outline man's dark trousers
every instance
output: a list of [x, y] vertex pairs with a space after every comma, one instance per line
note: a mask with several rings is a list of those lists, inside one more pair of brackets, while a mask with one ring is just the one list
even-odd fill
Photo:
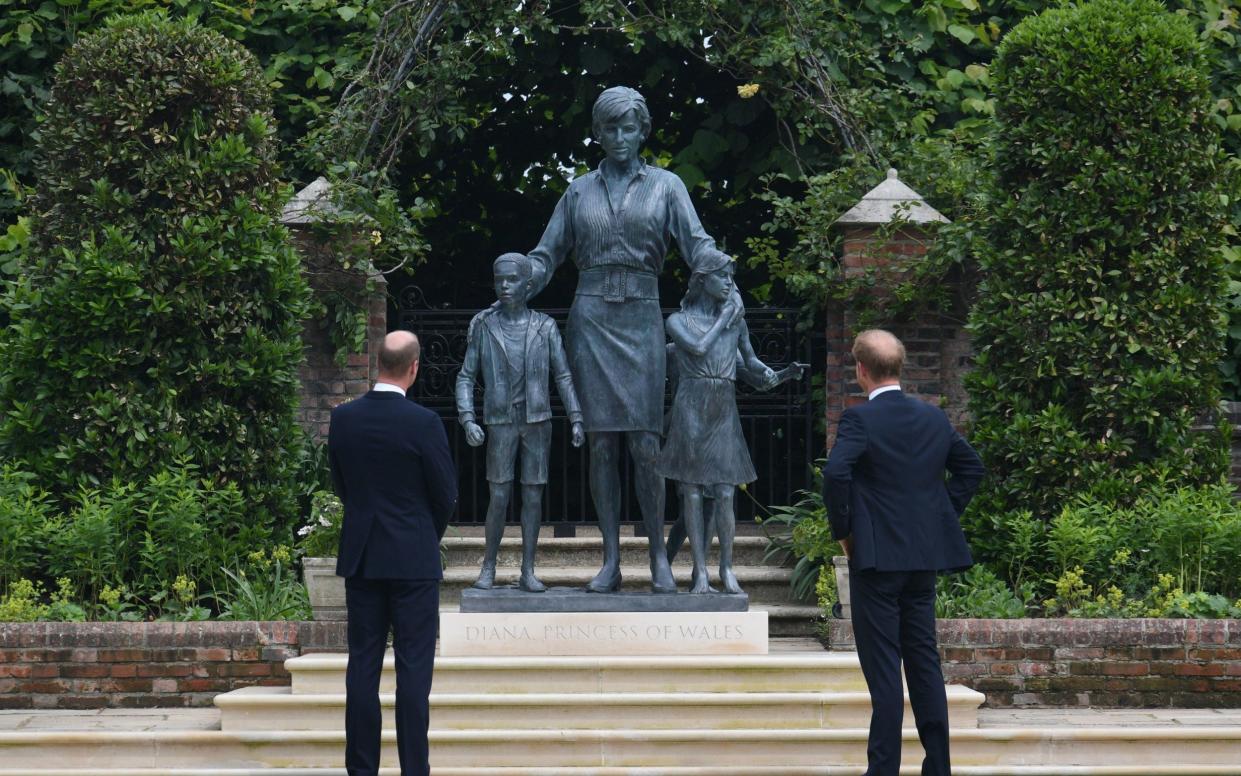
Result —
[[402, 776], [426, 776], [430, 773], [427, 740], [429, 721], [428, 696], [432, 681], [433, 657], [438, 624], [439, 580], [370, 579], [346, 578], [349, 656], [346, 675], [346, 763], [349, 776], [374, 776], [379, 770], [382, 722], [378, 693], [388, 634], [392, 632], [398, 682], [396, 692], [396, 732]]
[[922, 767], [922, 776], [950, 776], [949, 725], [946, 694], [936, 641], [934, 609], [936, 575], [934, 571], [889, 572], [869, 571], [850, 571], [850, 596], [854, 634], [859, 658], [872, 700], [867, 776], [898, 776], [904, 701], [900, 667], [903, 659], [911, 705], [925, 756]]

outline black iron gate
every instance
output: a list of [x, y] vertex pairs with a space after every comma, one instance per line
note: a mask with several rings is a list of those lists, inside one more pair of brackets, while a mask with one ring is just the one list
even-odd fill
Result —
[[[797, 490], [811, 487], [810, 465], [823, 454], [823, 437], [817, 432], [810, 377], [818, 371], [824, 359], [824, 340], [819, 326], [807, 333], [796, 330], [797, 310], [755, 307], [746, 310], [746, 320], [756, 352], [763, 361], [777, 369], [795, 361], [811, 364], [810, 373], [802, 381], [787, 383], [771, 392], [760, 392], [739, 384], [737, 404], [758, 477], [736, 500], [737, 519], [744, 522], [764, 513], [766, 505], [794, 503]], [[482, 523], [488, 502], [484, 449], [469, 447], [457, 419], [453, 385], [465, 357], [467, 325], [477, 310], [437, 309], [427, 305], [420, 289], [411, 285], [401, 291], [398, 300], [399, 327], [416, 332], [422, 344], [421, 369], [410, 396], [446, 419], [450, 442], [460, 477], [460, 506], [454, 523]], [[544, 518], [551, 524], [580, 524], [594, 521], [587, 480], [587, 448], [572, 448], [563, 408], [553, 388], [553, 430], [550, 478], [544, 497]], [[641, 520], [631, 488], [622, 503], [622, 519], [633, 524]], [[563, 332], [569, 309], [538, 309], [555, 319]], [[677, 512], [670, 484], [668, 516]], [[481, 395], [475, 398], [481, 415]], [[633, 481], [626, 470], [625, 482]]]

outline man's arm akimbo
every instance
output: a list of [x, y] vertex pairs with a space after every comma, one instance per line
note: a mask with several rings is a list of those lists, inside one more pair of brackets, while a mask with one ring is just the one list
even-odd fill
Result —
[[823, 499], [831, 526], [833, 538], [840, 539], [848, 537], [852, 532], [852, 487], [854, 466], [865, 452], [867, 444], [867, 434], [864, 424], [854, 411], [846, 410], [842, 415], [838, 425], [836, 439], [823, 471]]
[[949, 497], [958, 517], [963, 513], [977, 490], [985, 474], [985, 468], [978, 454], [958, 432], [954, 431], [946, 462], [946, 469], [951, 475], [946, 484]]

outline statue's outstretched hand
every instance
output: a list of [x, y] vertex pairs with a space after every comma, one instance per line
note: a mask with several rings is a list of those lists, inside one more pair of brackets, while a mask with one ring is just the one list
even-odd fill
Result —
[[483, 444], [485, 440], [485, 434], [482, 428], [475, 422], [471, 421], [466, 423], [464, 427], [465, 429], [467, 443], [473, 447], [477, 447]]

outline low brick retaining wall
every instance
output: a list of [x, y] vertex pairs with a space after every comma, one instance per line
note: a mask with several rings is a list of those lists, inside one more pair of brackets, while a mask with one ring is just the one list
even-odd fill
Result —
[[[1241, 708], [1241, 621], [1143, 620], [945, 620], [938, 625], [946, 678], [984, 692], [992, 708], [1053, 706]], [[343, 651], [346, 637], [344, 622], [244, 622], [156, 623], [0, 623], [0, 708], [113, 708], [210, 706], [214, 695], [246, 686], [288, 684], [283, 660], [307, 652]], [[829, 642], [838, 647], [852, 642], [850, 623], [833, 620], [829, 626]]]
[[210, 706], [215, 695], [242, 687], [256, 685], [286, 685], [290, 681], [282, 662], [305, 651], [344, 651], [345, 623], [257, 622], [41, 623], [0, 623], [0, 709], [51, 708], [75, 709]]
[[[986, 694], [988, 707], [1142, 707], [1241, 708], [1241, 620], [1109, 619], [1030, 619], [1022, 620], [940, 620], [937, 633], [947, 681], [964, 684]], [[836, 620], [829, 623], [829, 643], [838, 647], [852, 644], [852, 628], [848, 622]]]

